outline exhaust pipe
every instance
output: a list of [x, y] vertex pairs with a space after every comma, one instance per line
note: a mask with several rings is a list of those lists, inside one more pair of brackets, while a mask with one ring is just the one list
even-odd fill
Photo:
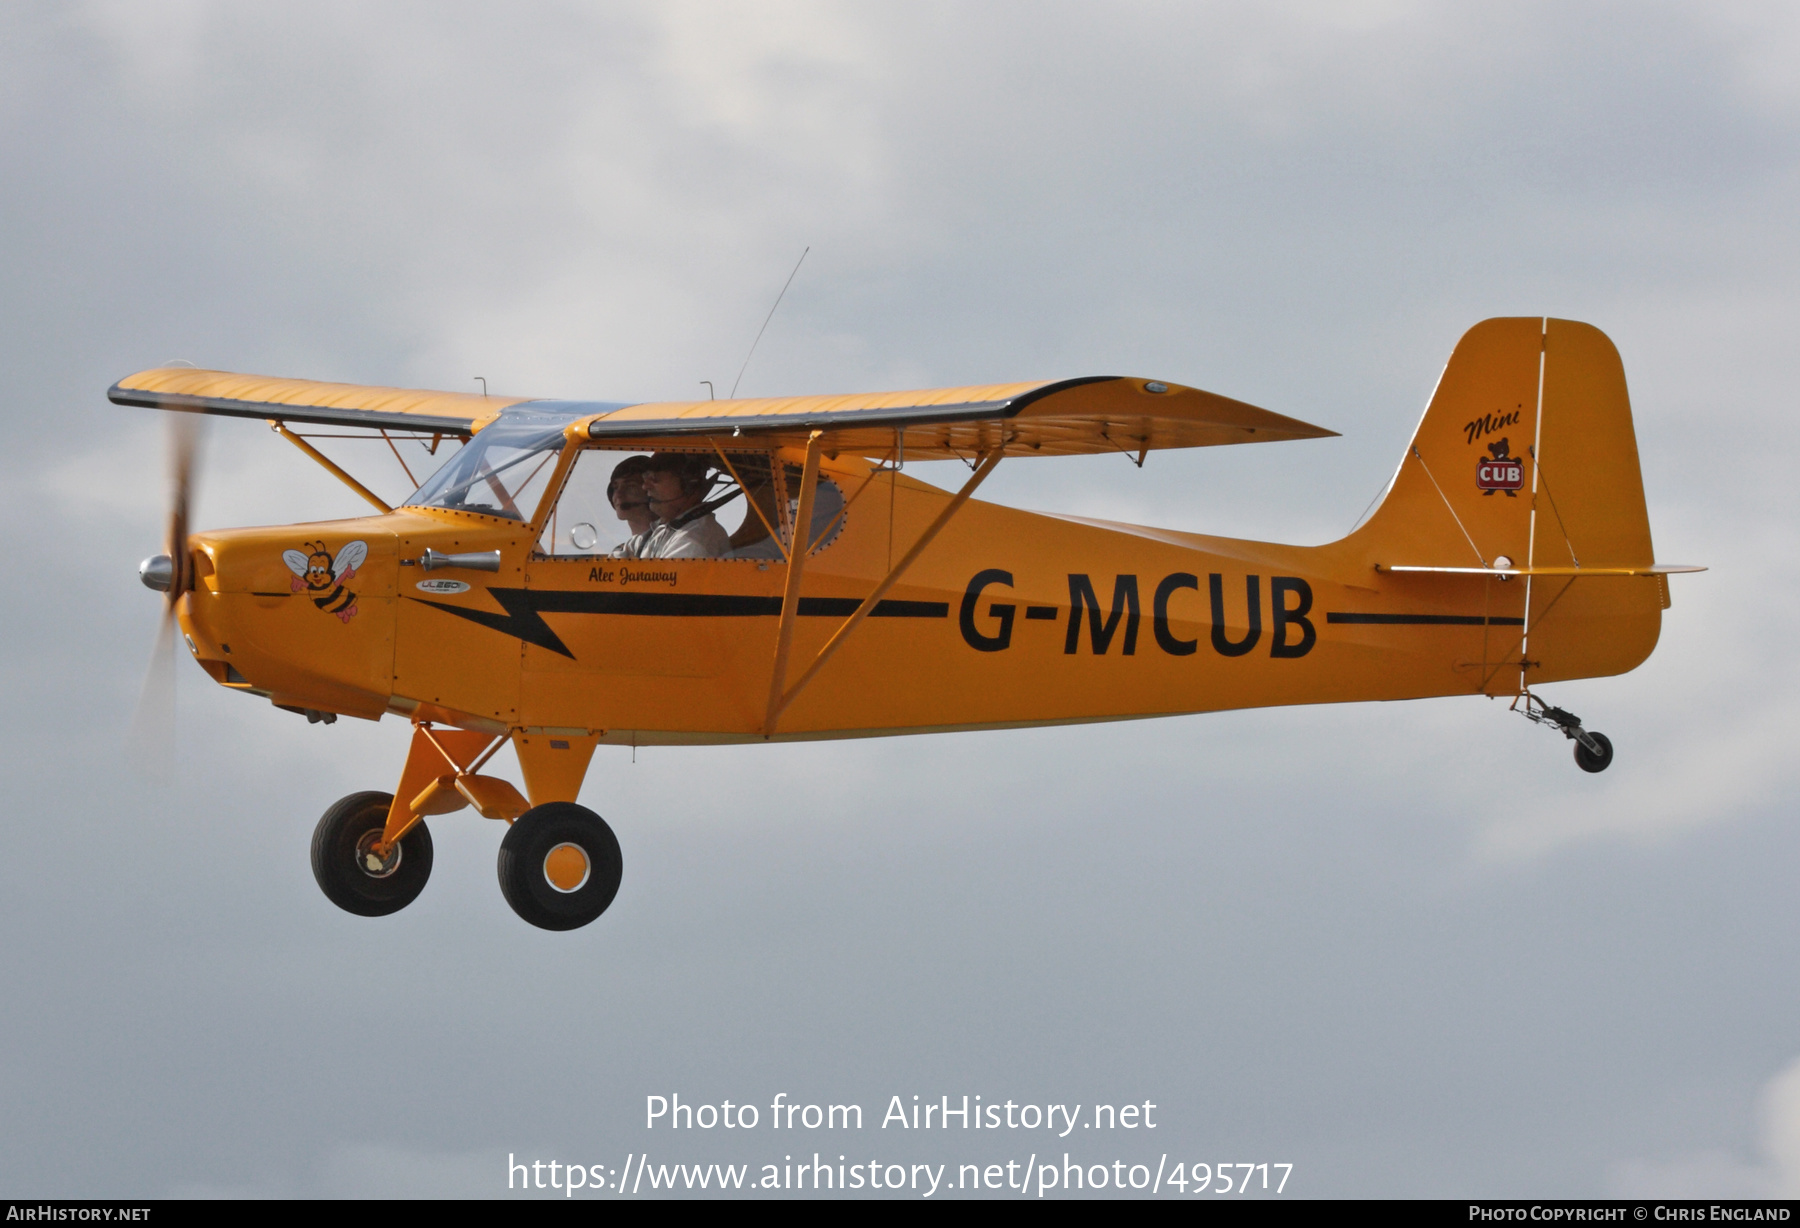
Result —
[[450, 554], [442, 553], [428, 547], [418, 561], [426, 572], [444, 568], [455, 568], [498, 573], [501, 568], [501, 554], [499, 550]]

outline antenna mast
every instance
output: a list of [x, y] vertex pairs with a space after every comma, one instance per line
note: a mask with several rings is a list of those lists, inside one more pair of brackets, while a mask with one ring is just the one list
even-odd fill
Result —
[[806, 246], [770, 310], [756, 336], [733, 385], [728, 399], [735, 399], [738, 386], [760, 340], [775, 312], [803, 262], [810, 250], [810, 246]]

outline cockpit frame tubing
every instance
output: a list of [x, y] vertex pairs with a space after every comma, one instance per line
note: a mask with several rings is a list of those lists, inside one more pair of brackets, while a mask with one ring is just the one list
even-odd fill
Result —
[[[788, 561], [788, 552], [779, 532], [751, 497], [749, 489], [716, 439], [709, 439], [721, 460], [744, 496], [746, 502], [768, 531], [777, 548], [782, 554], [783, 562]], [[773, 467], [781, 462], [775, 452], [771, 451], [769, 455], [771, 470], [771, 487], [773, 484]]]
[[530, 530], [534, 547], [555, 514], [569, 473], [585, 446], [585, 438], [571, 426], [564, 431], [564, 445], [558, 452], [543, 494], [531, 516], [521, 522]]
[[872, 611], [903, 574], [966, 503], [976, 489], [997, 466], [1004, 454], [1004, 444], [988, 452], [963, 486], [909, 550], [821, 648], [801, 678], [780, 697], [779, 703], [773, 705], [765, 727], [765, 736], [771, 735], [780, 716], [816, 676], [847, 637]]
[[[531, 517], [521, 522], [531, 534], [532, 552], [538, 551], [543, 534], [555, 517], [568, 476], [583, 450], [597, 450], [588, 448], [585, 436], [577, 433], [572, 426], [564, 431], [564, 445], [559, 451], [543, 494]], [[550, 551], [546, 553], [554, 556], [554, 540]]]

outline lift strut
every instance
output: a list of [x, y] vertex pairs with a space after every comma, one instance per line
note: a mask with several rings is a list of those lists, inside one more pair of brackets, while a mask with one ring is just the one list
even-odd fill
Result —
[[[806, 554], [802, 545], [790, 557], [787, 595], [784, 599], [775, 668], [772, 678], [769, 707], [763, 731], [765, 737], [773, 736], [780, 716], [817, 675], [849, 635], [861, 623], [962, 507], [1003, 458], [1004, 443], [985, 453], [968, 480], [901, 559], [827, 641], [796, 683], [783, 691], [799, 586], [800, 565]], [[810, 523], [810, 500], [816, 474], [819, 433], [815, 433], [809, 441], [801, 504], [794, 535], [801, 539]]]

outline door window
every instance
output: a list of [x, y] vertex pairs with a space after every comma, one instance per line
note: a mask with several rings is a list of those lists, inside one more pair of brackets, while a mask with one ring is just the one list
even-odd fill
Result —
[[[727, 453], [728, 465], [713, 452], [634, 454], [588, 448], [579, 453], [540, 538], [539, 553], [551, 558], [642, 558], [687, 557], [778, 559], [783, 555], [769, 531], [771, 526], [785, 543], [798, 509], [801, 468], [795, 465], [772, 466], [768, 453]], [[844, 497], [837, 483], [822, 474], [814, 500], [812, 541], [816, 552], [842, 532]], [[652, 497], [678, 491], [674, 510]], [[670, 465], [683, 471], [681, 483], [671, 483], [665, 475]], [[646, 484], [646, 473], [654, 467], [662, 470]]]

